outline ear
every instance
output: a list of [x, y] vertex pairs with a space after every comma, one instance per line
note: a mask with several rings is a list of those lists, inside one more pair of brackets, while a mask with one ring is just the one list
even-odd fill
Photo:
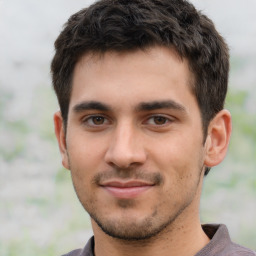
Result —
[[231, 119], [231, 115], [229, 111], [224, 109], [219, 112], [213, 119], [210, 123], [208, 129], [208, 133], [207, 138], [205, 144], [206, 151], [205, 160], [204, 162], [205, 166], [212, 167], [217, 165], [221, 162], [222, 162], [226, 154], [228, 147], [230, 139], [232, 128]]
[[59, 111], [54, 114], [54, 118], [55, 134], [58, 142], [59, 148], [61, 154], [62, 160], [62, 165], [67, 169], [69, 169], [69, 165], [67, 149], [66, 142], [66, 138], [64, 126], [63, 119], [60, 111]]

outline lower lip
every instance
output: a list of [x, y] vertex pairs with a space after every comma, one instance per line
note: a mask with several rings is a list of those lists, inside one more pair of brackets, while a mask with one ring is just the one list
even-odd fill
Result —
[[145, 192], [151, 188], [153, 187], [151, 186], [147, 186], [129, 187], [115, 187], [105, 186], [104, 188], [113, 196], [117, 198], [124, 199], [129, 199], [134, 198], [140, 195]]

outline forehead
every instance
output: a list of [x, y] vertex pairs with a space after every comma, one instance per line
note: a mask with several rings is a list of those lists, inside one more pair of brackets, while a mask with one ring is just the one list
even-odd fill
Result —
[[144, 50], [138, 50], [130, 52], [107, 52], [103, 54], [87, 54], [81, 58], [75, 67], [73, 78], [72, 90], [70, 106], [77, 104], [77, 102], [85, 100], [106, 101], [107, 103], [123, 105], [129, 101], [130, 105], [134, 103], [167, 99], [174, 99], [177, 101], [182, 101], [186, 100], [184, 96], [194, 97], [191, 92], [191, 85], [193, 81], [193, 77], [189, 69], [187, 60], [182, 58], [172, 49], [164, 47], [154, 47]]

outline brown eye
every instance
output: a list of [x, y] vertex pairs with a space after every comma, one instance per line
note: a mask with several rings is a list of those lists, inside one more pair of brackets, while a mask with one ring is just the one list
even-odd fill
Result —
[[154, 119], [154, 123], [157, 125], [162, 125], [166, 123], [167, 122], [167, 118], [166, 118], [162, 116], [155, 116]]
[[82, 121], [83, 125], [85, 125], [89, 127], [101, 127], [105, 125], [108, 125], [110, 123], [108, 119], [107, 118], [103, 116], [92, 115], [87, 117], [83, 120]]
[[162, 127], [166, 127], [165, 126], [172, 123], [173, 121], [174, 120], [170, 117], [167, 117], [163, 115], [159, 115], [161, 114], [157, 115], [153, 115], [148, 118], [144, 124], [147, 124], [151, 126], [160, 127], [158, 128]]
[[94, 125], [100, 125], [104, 124], [105, 118], [101, 116], [94, 116], [96, 117], [92, 117], [92, 121]]

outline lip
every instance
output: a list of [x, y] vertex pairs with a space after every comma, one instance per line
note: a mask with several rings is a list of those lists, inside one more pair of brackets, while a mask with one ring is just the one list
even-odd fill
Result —
[[110, 194], [115, 197], [121, 199], [131, 199], [137, 197], [145, 192], [154, 186], [154, 184], [142, 181], [136, 181], [130, 181], [126, 182], [118, 181], [111, 181], [105, 182], [100, 186], [102, 187]]

